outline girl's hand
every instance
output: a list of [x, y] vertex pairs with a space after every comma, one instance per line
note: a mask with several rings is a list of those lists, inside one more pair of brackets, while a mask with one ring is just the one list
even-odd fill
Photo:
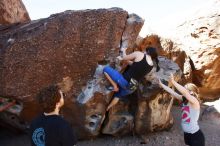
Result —
[[116, 58], [120, 61], [123, 59], [121, 58], [123, 57], [119, 56]]
[[127, 48], [122, 47], [120, 50], [122, 54], [122, 57], [126, 56], [126, 52]]
[[162, 88], [163, 83], [161, 82], [160, 78], [157, 78], [158, 83], [161, 88]]
[[171, 84], [174, 80], [175, 81], [173, 74], [174, 73], [170, 73], [170, 78]]

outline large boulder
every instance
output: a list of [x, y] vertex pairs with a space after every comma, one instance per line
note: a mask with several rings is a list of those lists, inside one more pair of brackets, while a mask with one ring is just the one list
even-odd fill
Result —
[[128, 99], [118, 104], [110, 109], [110, 111], [103, 127], [102, 133], [117, 136], [121, 134], [127, 134], [131, 132], [137, 133], [137, 134], [142, 135], [149, 134], [147, 133], [169, 129], [173, 124], [173, 118], [170, 113], [171, 108], [173, 104], [173, 98], [167, 94], [159, 87], [157, 79], [160, 78], [164, 83], [168, 83], [169, 77], [172, 72], [176, 77], [180, 78], [182, 74], [180, 69], [177, 64], [170, 60], [165, 57], [159, 57], [159, 66], [161, 67], [158, 73], [155, 68], [143, 79], [139, 85], [139, 90], [126, 98]]
[[[74, 129], [76, 129], [79, 138], [87, 138], [96, 137], [101, 133], [119, 136], [126, 134], [132, 131], [141, 134], [166, 129], [172, 126], [172, 118], [170, 112], [173, 100], [167, 96], [161, 95], [162, 91], [159, 87], [155, 78], [159, 76], [165, 81], [168, 81], [169, 72], [177, 73], [178, 77], [181, 73], [177, 65], [173, 62], [162, 57], [160, 59], [161, 72], [155, 73], [155, 68], [141, 83], [137, 92], [129, 96], [132, 99], [127, 102], [121, 102], [108, 112], [106, 112], [106, 108], [111, 100], [113, 92], [107, 88], [108, 84], [102, 73], [103, 67], [107, 64], [118, 65], [115, 59], [119, 54], [119, 50], [125, 47], [133, 47], [136, 39], [144, 21], [138, 16], [134, 14], [130, 15], [125, 11], [119, 8], [73, 11], [68, 11], [50, 16], [49, 18], [37, 20], [24, 24], [5, 25], [0, 27], [0, 83], [0, 98], [2, 98], [16, 104], [0, 113], [0, 120], [12, 126], [24, 130], [32, 119], [42, 112], [35, 97], [39, 90], [51, 84], [58, 84], [66, 94], [65, 105], [61, 113], [65, 119], [69, 121]], [[141, 114], [146, 112], [146, 116]]]
[[0, 24], [6, 25], [5, 24], [21, 23], [25, 22], [30, 21], [30, 18], [26, 9], [22, 1], [23, 0], [1, 0], [0, 3]]
[[[24, 24], [18, 24], [3, 26], [0, 27], [0, 44], [1, 48], [0, 53], [0, 94], [2, 97], [9, 98], [17, 103], [13, 110], [9, 109], [2, 113], [0, 117], [6, 122], [18, 128], [25, 128], [25, 122], [29, 121], [36, 117], [41, 111], [34, 96], [35, 97], [39, 90], [51, 84], [59, 84], [67, 94], [66, 103], [62, 112], [64, 116], [73, 126], [78, 131], [79, 137], [92, 137], [98, 135], [104, 118], [106, 108], [111, 98], [111, 92], [106, 89], [102, 74], [103, 62], [112, 63], [119, 54], [123, 34], [126, 30], [126, 34], [134, 34], [129, 38], [131, 41], [136, 39], [141, 28], [133, 30], [129, 25], [134, 26], [133, 23], [126, 23], [129, 16], [127, 12], [118, 8], [107, 9], [74, 11], [68, 11], [58, 14], [53, 15], [48, 18], [34, 21]], [[135, 16], [138, 24], [143, 23], [139, 17]], [[136, 23], [134, 18], [132, 21]], [[126, 29], [128, 27], [131, 29]]]

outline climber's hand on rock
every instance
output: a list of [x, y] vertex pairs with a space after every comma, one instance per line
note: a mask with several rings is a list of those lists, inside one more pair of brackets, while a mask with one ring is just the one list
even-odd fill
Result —
[[121, 56], [118, 56], [116, 59], [120, 60], [119, 61], [123, 60]]
[[169, 82], [172, 83], [175, 81], [173, 73], [170, 73], [170, 78]]

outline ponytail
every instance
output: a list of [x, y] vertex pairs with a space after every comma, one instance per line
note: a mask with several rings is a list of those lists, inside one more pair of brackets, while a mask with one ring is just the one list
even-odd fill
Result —
[[156, 66], [156, 72], [158, 72], [160, 70], [158, 56], [156, 49], [152, 47], [148, 47], [150, 48], [146, 48], [146, 52], [150, 57], [151, 55], [151, 58], [154, 62], [155, 60]]
[[155, 58], [156, 66], [156, 71], [157, 73], [160, 69], [159, 65], [159, 61], [157, 57]]

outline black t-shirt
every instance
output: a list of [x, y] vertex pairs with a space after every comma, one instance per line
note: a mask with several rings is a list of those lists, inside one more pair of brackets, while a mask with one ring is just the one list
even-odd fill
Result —
[[150, 66], [146, 60], [146, 55], [144, 55], [143, 59], [141, 61], [137, 62], [133, 62], [133, 64], [127, 68], [123, 74], [124, 78], [129, 82], [131, 78], [136, 79], [134, 80], [140, 81], [141, 77], [142, 78], [152, 70], [153, 66]]
[[72, 128], [71, 127], [64, 119], [57, 115], [54, 115], [46, 116], [43, 114], [41, 115], [31, 123], [30, 129], [30, 133], [32, 146], [71, 146], [75, 145], [77, 141]]

